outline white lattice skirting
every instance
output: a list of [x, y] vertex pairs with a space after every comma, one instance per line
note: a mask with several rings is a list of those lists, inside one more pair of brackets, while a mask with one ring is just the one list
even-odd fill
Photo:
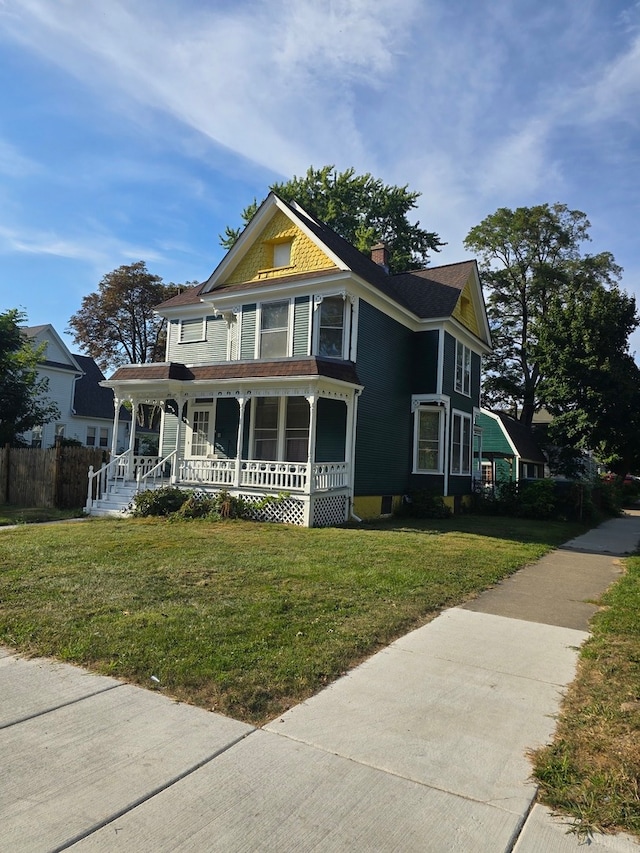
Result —
[[[309, 498], [294, 496], [281, 497], [253, 511], [253, 518], [258, 521], [292, 524], [305, 527], [308, 509], [309, 526], [316, 527], [332, 526], [342, 524], [347, 520], [348, 496], [345, 492], [332, 494], [314, 495]], [[232, 493], [247, 503], [256, 505], [264, 502], [264, 495], [260, 494], [232, 491]], [[215, 493], [218, 489], [199, 488], [194, 490], [194, 495], [199, 496]]]

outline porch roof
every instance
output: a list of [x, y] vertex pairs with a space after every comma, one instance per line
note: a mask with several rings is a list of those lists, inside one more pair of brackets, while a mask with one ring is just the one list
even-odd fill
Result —
[[306, 377], [322, 377], [360, 386], [355, 366], [352, 362], [314, 357], [297, 359], [285, 359], [270, 361], [251, 360], [204, 365], [186, 365], [175, 362], [154, 363], [123, 366], [117, 369], [105, 384], [118, 383], [125, 381], [140, 382], [171, 380], [183, 382], [210, 380], [256, 379]]

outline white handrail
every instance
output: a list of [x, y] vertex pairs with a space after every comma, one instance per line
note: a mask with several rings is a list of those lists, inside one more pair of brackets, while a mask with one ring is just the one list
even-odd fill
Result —
[[[127, 450], [122, 453], [103, 465], [95, 472], [92, 465], [89, 467], [88, 478], [87, 503], [85, 509], [88, 514], [94, 502], [98, 500], [106, 490], [110, 473], [115, 469], [117, 471], [121, 466], [125, 472], [128, 466], [128, 458], [131, 451]], [[116, 472], [114, 479], [117, 479], [118, 475]], [[95, 498], [93, 495], [95, 483]]]
[[[155, 473], [158, 469], [162, 468], [165, 464], [177, 454], [177, 450], [174, 449], [173, 451], [159, 461], [149, 470], [142, 474], [141, 475], [142, 468], [138, 468], [136, 479], [138, 488], [145, 482], [150, 475]], [[156, 479], [154, 475], [154, 480]]]

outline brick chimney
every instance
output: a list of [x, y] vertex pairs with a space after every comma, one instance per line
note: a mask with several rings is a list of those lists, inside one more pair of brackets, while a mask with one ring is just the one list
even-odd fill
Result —
[[373, 262], [383, 267], [386, 272], [389, 272], [389, 251], [385, 243], [379, 242], [372, 247], [371, 252], [371, 258]]

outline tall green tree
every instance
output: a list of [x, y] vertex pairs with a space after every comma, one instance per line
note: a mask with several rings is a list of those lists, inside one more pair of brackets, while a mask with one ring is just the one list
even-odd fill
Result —
[[541, 406], [540, 387], [545, 378], [540, 341], [552, 300], [562, 300], [572, 286], [580, 284], [580, 292], [586, 295], [592, 288], [613, 286], [619, 281], [621, 270], [610, 253], [605, 252], [595, 255], [583, 254], [583, 246], [589, 239], [590, 223], [584, 213], [558, 203], [511, 209], [502, 207], [471, 229], [464, 242], [466, 248], [478, 255], [483, 284], [487, 295], [487, 311], [493, 338], [493, 352], [484, 360], [483, 397], [485, 405], [510, 411], [523, 422], [530, 425], [534, 414]]
[[[411, 211], [415, 209], [421, 193], [409, 190], [407, 185], [401, 187], [385, 184], [368, 173], [357, 176], [353, 167], [339, 173], [332, 164], [318, 169], [310, 167], [304, 177], [294, 177], [288, 181], [271, 185], [269, 189], [288, 202], [296, 201], [308, 212], [332, 228], [345, 239], [361, 251], [368, 254], [375, 243], [383, 241], [389, 249], [390, 272], [397, 273], [426, 266], [431, 251], [437, 251], [444, 244], [435, 232], [430, 232], [420, 228], [419, 222], [411, 223], [408, 218]], [[243, 229], [227, 226], [220, 238], [221, 245], [227, 249], [231, 248]], [[248, 223], [260, 205], [255, 199], [242, 213], [244, 224]]]
[[150, 273], [143, 260], [129, 265], [123, 265], [105, 275], [100, 282], [97, 291], [83, 297], [80, 310], [69, 319], [69, 331], [80, 348], [95, 360], [102, 370], [106, 371], [125, 363], [144, 363], [163, 360], [165, 356], [166, 330], [166, 320], [154, 313], [154, 307], [179, 292], [175, 284], [164, 284], [161, 277]]
[[582, 282], [573, 282], [563, 293], [552, 297], [544, 326], [540, 332], [541, 371], [545, 376], [540, 389], [544, 404], [555, 417], [550, 429], [550, 437], [558, 444], [593, 450], [599, 460], [611, 470], [624, 476], [629, 470], [640, 470], [640, 371], [629, 351], [629, 336], [639, 325], [635, 299], [617, 287], [606, 288], [601, 284], [585, 288]]
[[47, 398], [48, 380], [38, 375], [37, 362], [44, 357], [44, 347], [34, 348], [21, 329], [26, 320], [25, 315], [16, 309], [10, 309], [0, 314], [0, 446], [7, 444], [18, 445], [22, 444], [21, 435], [37, 426], [41, 426], [59, 417], [60, 413], [56, 404]]

